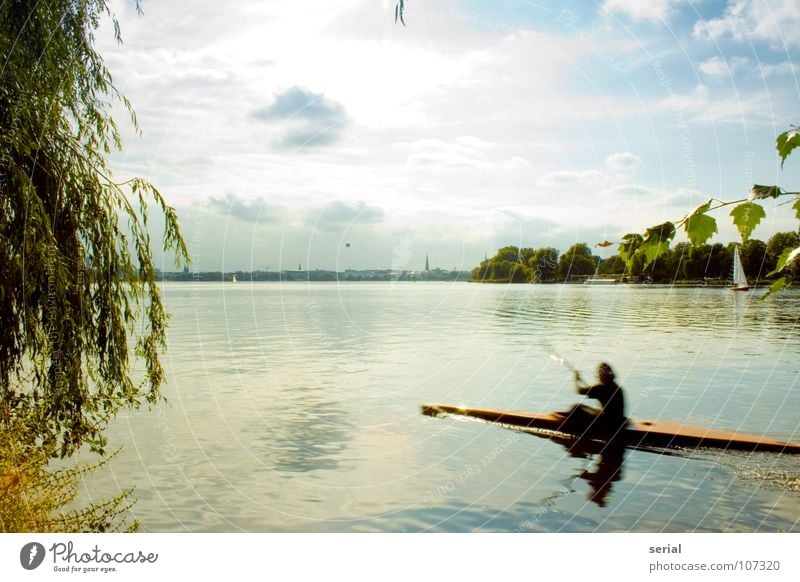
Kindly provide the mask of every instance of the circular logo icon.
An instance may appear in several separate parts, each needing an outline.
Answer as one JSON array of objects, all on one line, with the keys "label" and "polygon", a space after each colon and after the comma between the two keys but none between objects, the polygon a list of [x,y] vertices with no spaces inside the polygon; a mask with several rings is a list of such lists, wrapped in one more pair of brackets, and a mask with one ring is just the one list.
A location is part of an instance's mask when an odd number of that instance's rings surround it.
[{"label": "circular logo icon", "polygon": [[40,566],[45,557],[45,547],[41,544],[36,542],[32,542],[23,546],[23,547],[20,553],[20,562],[23,568],[27,570],[33,570]]}]

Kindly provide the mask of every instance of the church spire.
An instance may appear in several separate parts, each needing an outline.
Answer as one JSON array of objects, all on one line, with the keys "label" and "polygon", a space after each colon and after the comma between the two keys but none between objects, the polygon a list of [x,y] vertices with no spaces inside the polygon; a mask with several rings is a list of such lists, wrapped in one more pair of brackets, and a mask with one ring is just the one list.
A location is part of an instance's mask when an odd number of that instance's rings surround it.
[{"label": "church spire", "polygon": [[429,264],[428,254],[426,253],[425,272],[429,272],[430,271]]}]

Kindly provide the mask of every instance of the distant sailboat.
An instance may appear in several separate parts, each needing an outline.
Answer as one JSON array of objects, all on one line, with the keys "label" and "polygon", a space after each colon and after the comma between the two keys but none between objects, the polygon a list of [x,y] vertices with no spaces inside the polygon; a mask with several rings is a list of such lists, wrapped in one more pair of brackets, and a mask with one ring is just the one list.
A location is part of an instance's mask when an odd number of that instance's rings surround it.
[{"label": "distant sailboat", "polygon": [[745,274],[738,250],[738,246],[734,246],[733,271],[733,284],[730,290],[737,291],[745,291],[749,289],[749,285],[747,280]]},{"label": "distant sailboat", "polygon": [[237,280],[234,274],[231,279],[231,283],[236,283],[237,281]]}]

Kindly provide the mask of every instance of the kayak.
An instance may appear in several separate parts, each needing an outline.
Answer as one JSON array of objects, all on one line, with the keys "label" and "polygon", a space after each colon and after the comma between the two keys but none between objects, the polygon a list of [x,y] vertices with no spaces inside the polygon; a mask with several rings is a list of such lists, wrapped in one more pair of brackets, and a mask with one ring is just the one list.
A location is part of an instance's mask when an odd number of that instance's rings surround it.
[{"label": "kayak", "polygon": [[459,407],[443,405],[422,405],[422,413],[429,416],[441,416],[454,415],[474,418],[519,428],[550,432],[576,439],[609,442],[613,441],[628,447],[699,448],[714,448],[744,451],[775,452],[800,455],[800,443],[785,442],[761,436],[693,426],[671,421],[655,420],[629,420],[625,426],[612,434],[593,430],[589,427],[577,425],[568,418],[568,413],[532,413]]}]

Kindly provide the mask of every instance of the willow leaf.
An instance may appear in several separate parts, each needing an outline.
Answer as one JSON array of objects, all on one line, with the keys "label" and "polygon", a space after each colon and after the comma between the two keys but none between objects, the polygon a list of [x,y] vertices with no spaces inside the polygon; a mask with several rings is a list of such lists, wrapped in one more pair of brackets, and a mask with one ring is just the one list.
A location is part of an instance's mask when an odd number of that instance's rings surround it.
[{"label": "willow leaf", "polygon": [[762,206],[753,202],[745,202],[733,208],[730,215],[741,236],[743,241],[747,241],[752,232],[766,215]]}]

